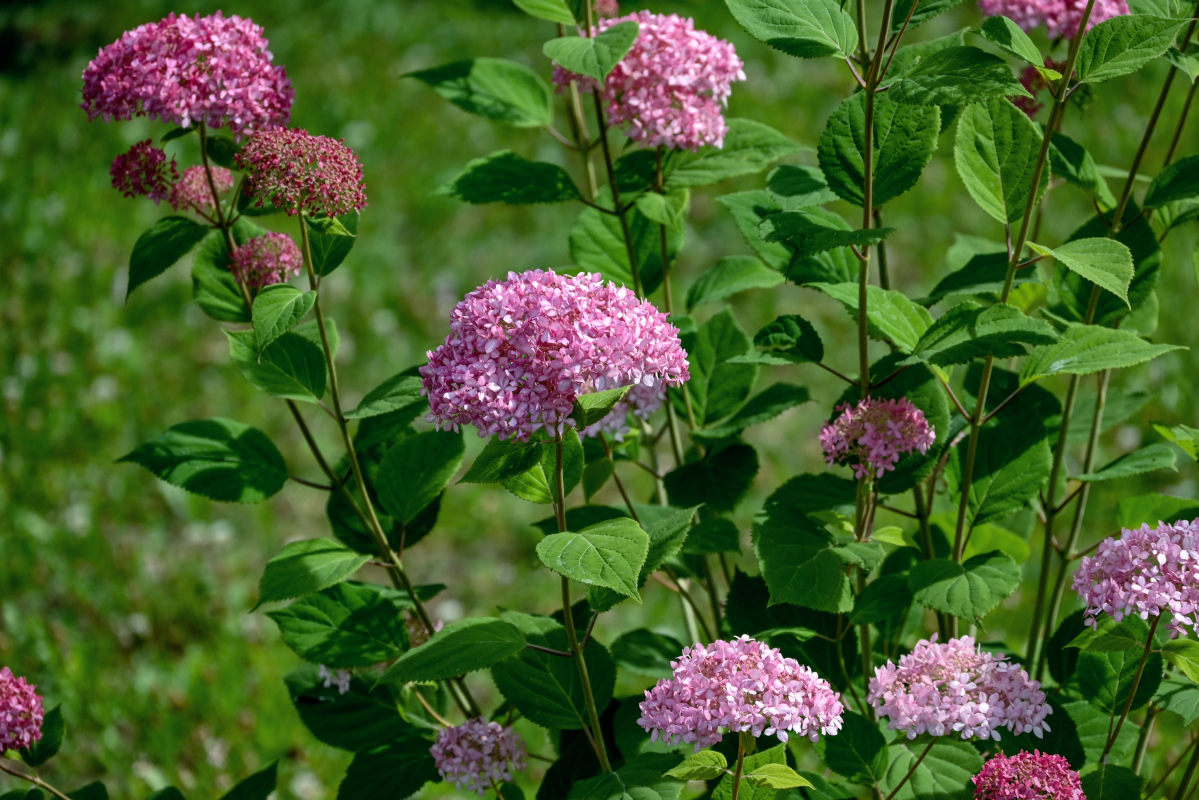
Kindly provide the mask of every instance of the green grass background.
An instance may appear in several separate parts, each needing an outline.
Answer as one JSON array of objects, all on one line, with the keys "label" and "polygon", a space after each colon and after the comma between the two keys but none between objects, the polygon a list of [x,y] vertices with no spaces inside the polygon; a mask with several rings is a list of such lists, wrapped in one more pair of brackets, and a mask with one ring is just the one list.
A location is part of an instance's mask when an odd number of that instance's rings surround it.
[{"label": "green grass background", "polygon": [[[280,445],[296,473],[316,474],[279,403],[256,393],[228,362],[220,329],[191,303],[188,270],[179,266],[124,301],[128,253],[140,232],[167,210],[120,197],[109,184],[108,164],[134,141],[166,132],[159,122],[90,123],[79,106],[81,70],[98,49],[132,27],[176,11],[211,13],[219,4],[129,0],[88,3],[48,0],[0,7],[0,425],[0,662],[36,683],[50,705],[62,703],[68,722],[68,744],[44,774],[67,788],[103,778],[115,797],[135,797],[172,782],[196,798],[213,797],[264,764],[281,759],[280,798],[331,797],[348,756],[314,742],[292,711],[280,678],[297,664],[264,615],[250,614],[262,565],[289,540],[324,535],[323,496],[297,484],[260,507],[221,506],[188,495],[114,459],[172,424],[191,418],[228,415],[265,429]],[[256,0],[219,7],[257,20],[297,89],[293,124],[346,140],[363,160],[370,201],[351,260],[327,283],[327,306],[342,330],[341,377],[351,403],[382,379],[416,363],[441,340],[452,303],[476,284],[507,271],[569,264],[565,232],[580,208],[467,206],[431,193],[468,160],[502,147],[578,169],[551,137],[470,118],[403,73],[479,54],[515,59],[549,74],[539,49],[554,27],[522,16],[502,0],[414,2]],[[556,604],[555,582],[536,567],[530,524],[547,510],[493,491],[459,487],[443,512],[439,530],[407,559],[418,581],[450,583],[433,610],[444,617],[491,613],[497,604],[548,614]],[[788,60],[744,35],[719,1],[653,4],[696,17],[699,26],[736,43],[750,80],[735,87],[728,113],[772,124],[810,148],[851,81],[837,63]],[[952,166],[950,137],[946,136],[917,189],[888,205],[886,223],[901,228],[889,241],[893,285],[919,297],[937,281],[955,231],[998,239],[1003,233],[969,202]],[[750,433],[764,460],[752,495],[736,516],[744,533],[763,497],[792,473],[822,468],[815,433],[841,389],[814,369],[776,373],[811,386],[816,401]],[[1069,116],[1065,128],[1106,164],[1126,166],[1165,71],[1161,65],[1100,87],[1087,110]],[[1101,463],[1149,438],[1147,419],[1196,424],[1193,353],[1184,352],[1117,376],[1116,388],[1148,390],[1154,398],[1136,425],[1121,426],[1104,438]],[[833,362],[855,372],[851,325],[838,305],[794,286],[738,298],[734,310],[750,333],[779,313],[802,313],[821,327]],[[762,184],[757,176],[695,193],[675,296],[721,256],[749,252],[714,196]],[[1160,340],[1194,345],[1194,232],[1184,231],[1170,239],[1162,275]],[[601,640],[642,621],[683,636],[672,598],[651,583],[645,605],[604,622]],[[1080,194],[1057,190],[1041,241],[1057,243],[1089,212]],[[988,637],[1019,646],[1026,623],[1011,610],[1030,601],[1023,591],[989,620]],[[1120,485],[1096,491],[1083,541],[1108,535]],[[1188,461],[1180,473],[1141,480],[1137,489],[1195,496],[1195,469]],[[978,21],[970,4],[914,33],[914,42]],[[1171,131],[1182,99],[1179,87],[1163,118]],[[1146,161],[1151,173],[1160,165],[1161,140]],[[334,430],[320,426],[319,437],[334,451]],[[268,222],[294,235],[293,219]],[[1196,150],[1193,132],[1184,138],[1183,153]],[[179,145],[180,167],[196,155]],[[789,160],[814,165],[811,150]]]}]

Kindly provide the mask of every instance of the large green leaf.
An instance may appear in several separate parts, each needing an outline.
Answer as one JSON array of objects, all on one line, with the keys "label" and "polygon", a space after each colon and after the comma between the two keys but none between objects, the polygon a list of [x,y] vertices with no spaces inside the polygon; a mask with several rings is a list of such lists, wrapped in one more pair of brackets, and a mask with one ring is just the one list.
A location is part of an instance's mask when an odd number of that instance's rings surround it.
[{"label": "large green leaf", "polygon": [[228,250],[220,233],[214,231],[205,238],[197,249],[193,261],[192,276],[193,296],[198,306],[209,316],[217,320],[233,322],[249,322],[251,318],[250,310],[246,306],[237,282],[229,268],[230,261]]},{"label": "large green leaf", "polygon": [[137,287],[162,273],[185,255],[210,232],[208,227],[183,216],[168,216],[156,222],[139,237],[130,256],[128,285],[126,293],[127,298]]},{"label": "large green leaf", "polygon": [[372,584],[344,582],[306,596],[284,608],[267,613],[278,625],[283,642],[304,660],[334,668],[364,667],[398,658],[408,647],[408,637],[396,591]]},{"label": "large green leaf", "polygon": [[1051,256],[1059,263],[1075,273],[1117,296],[1131,308],[1128,292],[1134,273],[1134,266],[1131,252],[1127,246],[1110,238],[1096,237],[1090,238],[1074,239],[1056,248],[1051,249],[1034,243],[1029,244],[1030,248],[1042,256]]},{"label": "large green leaf", "polygon": [[571,788],[566,800],[677,800],[682,788],[681,784],[665,775],[668,769],[677,762],[677,755],[661,753],[647,753],[631,759],[615,771],[577,782]]},{"label": "large green leaf", "polygon": [[611,26],[593,36],[570,36],[553,39],[545,43],[543,50],[544,55],[568,71],[602,82],[616,65],[620,62],[638,38],[639,27],[636,21],[626,21]]},{"label": "large green leaf", "polygon": [[[1021,219],[1028,204],[1042,136],[1037,124],[1004,97],[997,97],[972,105],[961,112],[955,138],[954,157],[957,170],[972,198],[988,214],[1002,223],[1012,223]],[[1042,169],[1036,191],[1038,198],[1048,185],[1049,170]]]},{"label": "large green leaf", "polygon": [[1093,325],[1071,324],[1064,331],[1059,342],[1034,349],[1020,370],[1020,384],[1025,385],[1055,374],[1087,375],[1105,370],[1125,368],[1140,364],[1172,351],[1185,348],[1173,345],[1148,343],[1134,333]]},{"label": "large green leaf", "polygon": [[860,229],[848,229],[837,224],[831,224],[816,210],[807,209],[772,214],[762,222],[761,231],[766,241],[784,242],[793,247],[798,256],[810,256],[839,248],[852,246],[862,248],[876,244],[886,238],[895,229],[887,227]]},{"label": "large green leaf", "polygon": [[989,41],[1015,56],[1036,67],[1043,68],[1045,64],[1044,58],[1032,40],[1019,25],[1005,16],[997,15],[986,18],[977,32]]},{"label": "large green leaf", "polygon": [[343,693],[337,685],[327,685],[316,665],[306,664],[286,676],[285,683],[300,719],[318,740],[333,747],[354,751],[377,747],[378,743],[402,736],[414,727],[397,712],[397,701],[391,687],[381,686],[372,689],[360,678],[352,677],[348,690]]},{"label": "large green leaf", "polygon": [[737,409],[747,399],[757,375],[758,368],[751,364],[731,363],[731,359],[750,350],[750,341],[729,310],[725,309],[702,325],[693,333],[686,333],[681,337],[683,347],[687,351],[691,377],[683,390],[689,394],[696,422],[701,427],[719,421]]},{"label": "large green leaf", "polygon": [[1177,471],[1176,454],[1168,445],[1156,443],[1122,456],[1094,472],[1073,476],[1075,480],[1090,482],[1113,480],[1163,469]]},{"label": "large green leaf", "polygon": [[410,73],[406,76],[420,80],[455,105],[470,113],[517,127],[543,127],[551,124],[553,115],[551,90],[539,74],[521,64],[503,59],[489,58],[478,58],[450,63],[439,67]]},{"label": "large green leaf", "polygon": [[[1037,495],[1048,479],[1051,466],[1051,455],[1048,439],[1043,436],[1032,441],[1031,434],[1035,431],[1020,419],[1005,419],[1001,427],[988,427],[981,432],[976,454],[970,490],[967,524],[972,527],[999,520],[1026,507]],[[960,483],[966,449],[963,445],[955,450],[949,464],[948,476],[955,491]]]},{"label": "large green leaf", "polygon": [[384,457],[374,482],[379,502],[390,515],[405,524],[410,522],[442,493],[461,464],[465,450],[462,433],[447,431],[428,431],[407,437],[388,451]]},{"label": "large green leaf", "polygon": [[658,679],[671,677],[673,672],[669,663],[680,656],[684,646],[675,638],[643,628],[639,628],[620,635],[612,644],[612,657],[617,666],[638,674]]},{"label": "large green leaf", "polygon": [[1108,763],[1100,763],[1091,771],[1084,773],[1081,777],[1082,790],[1087,800],[1127,800],[1141,796],[1144,780],[1128,768]]},{"label": "large green leaf", "polygon": [[[637,585],[642,586],[653,572],[657,571],[669,559],[680,551],[688,535],[699,504],[689,508],[674,508],[667,506],[635,505],[644,530],[648,537],[648,546],[645,560],[638,572]],[[625,595],[618,591],[593,585],[588,591],[588,605],[597,613],[610,609],[623,600]]]},{"label": "large green leaf", "polygon": [[664,478],[664,485],[672,505],[683,507],[704,504],[711,510],[731,512],[748,491],[759,469],[759,459],[753,447],[740,441],[722,446],[714,446],[699,460],[687,463],[669,472]]},{"label": "large green leaf", "polygon": [[44,765],[59,752],[63,743],[65,734],[65,723],[60,704],[44,713],[40,728],[41,738],[29,747],[18,750],[19,756],[24,763],[36,769]]},{"label": "large green leaf", "polygon": [[579,199],[579,192],[567,172],[556,164],[529,161],[509,150],[502,150],[470,162],[462,172],[438,191],[472,204],[500,202],[512,205],[560,202]]},{"label": "large green leaf", "polygon": [[1179,638],[1168,641],[1162,646],[1162,652],[1165,659],[1193,682],[1199,685],[1199,642],[1192,639]]},{"label": "large green leaf", "polygon": [[[1077,700],[1063,704],[1062,708],[1075,724],[1079,742],[1083,749],[1085,761],[1093,763],[1098,761],[1106,746],[1107,740],[1112,730],[1113,718],[1111,714],[1101,711],[1085,700]],[[1128,725],[1122,727],[1116,742],[1112,747],[1109,756],[1110,761],[1127,763],[1131,759],[1137,738],[1137,733],[1134,726]]]},{"label": "large green leaf", "polygon": [[1175,161],[1164,168],[1155,176],[1146,192],[1143,203],[1144,208],[1159,208],[1167,203],[1199,196],[1199,155],[1189,155]]},{"label": "large green leaf", "polygon": [[1189,727],[1199,718],[1199,687],[1192,680],[1172,677],[1163,680],[1158,691],[1153,698],[1154,703],[1160,707],[1179,716],[1185,725]]},{"label": "large green leaf", "polygon": [[[557,457],[556,449],[551,443],[544,443],[541,448],[542,458],[527,470],[501,482],[505,489],[528,501],[541,504],[551,504],[554,500],[554,486]],[[563,474],[564,492],[569,494],[581,479],[584,466],[584,451],[576,429],[566,431],[563,446]]]},{"label": "large green leaf", "polygon": [[314,403],[319,402],[325,392],[328,372],[325,358],[319,345],[297,332],[283,333],[269,345],[260,349],[253,331],[226,331],[231,359],[246,378],[256,389],[270,395],[287,399]]},{"label": "large green leaf", "polygon": [[[948,736],[934,742],[922,761],[919,757],[928,744],[901,740],[888,747],[889,762],[880,787],[885,795],[897,800],[968,800],[973,797],[972,777],[982,768],[983,760],[971,744]],[[910,772],[911,774],[902,787],[898,786]]]},{"label": "large green leaf", "polygon": [[461,620],[447,625],[423,644],[410,650],[389,667],[379,680],[384,683],[444,680],[488,667],[524,650],[526,641],[524,634],[512,624],[504,620],[491,617],[476,617]]},{"label": "large green leaf", "polygon": [[336,541],[324,537],[295,542],[286,545],[282,551],[268,562],[259,581],[259,598],[256,608],[266,603],[299,597],[321,590],[345,580],[370,560],[369,556],[361,554]]},{"label": "large green leaf", "polygon": [[713,780],[723,776],[728,766],[728,762],[724,755],[717,751],[711,750],[701,750],[701,751],[687,755],[682,763],[666,772],[665,775],[682,781],[701,780]]},{"label": "large green leaf", "polygon": [[338,789],[337,800],[373,800],[379,798],[399,800],[413,796],[428,782],[439,780],[439,774],[430,750],[430,741],[423,737],[418,728],[410,727],[404,735],[393,738],[383,745],[356,753]]},{"label": "large green leaf", "polygon": [[260,352],[298,324],[313,306],[316,299],[316,292],[312,291],[303,292],[287,284],[277,284],[265,288],[254,298],[252,316],[255,345]]},{"label": "large green leaf", "polygon": [[[869,332],[875,337],[890,342],[903,353],[911,353],[916,347],[920,339],[933,324],[932,315],[923,307],[917,305],[900,292],[871,285],[867,287],[867,320]],[[858,307],[858,285],[854,283],[809,283],[810,287],[818,290],[841,302],[856,319]]]},{"label": "large green leaf", "polygon": [[778,365],[790,363],[817,363],[823,360],[824,354],[823,344],[813,325],[798,315],[790,314],[778,317],[758,331],[753,340],[757,349],[731,359],[736,363],[752,363]]},{"label": "large green leaf", "polygon": [[1004,358],[1025,355],[1027,345],[1041,345],[1056,341],[1057,335],[1048,323],[1028,316],[1014,306],[999,304],[985,307],[971,301],[966,301],[950,308],[920,337],[911,356],[900,363],[921,361],[940,366],[958,364],[985,357]]},{"label": "large green leaf", "polygon": [[873,785],[881,779],[887,768],[888,756],[885,738],[874,723],[857,713],[845,711],[842,716],[843,722],[841,730],[834,736],[823,736],[816,744],[817,751],[828,768],[854,782],[866,785]]},{"label": "large green leaf", "polygon": [[709,271],[700,276],[689,290],[686,299],[686,306],[689,311],[700,305],[722,301],[730,296],[749,289],[774,287],[785,280],[780,273],[762,264],[760,260],[751,256],[733,256],[720,259]]},{"label": "large green leaf", "polygon": [[841,559],[835,551],[836,540],[825,528],[806,516],[795,512],[792,494],[795,490],[785,485],[767,500],[763,515],[755,522],[753,542],[770,595],[770,603],[789,603],[819,610],[840,613],[852,611],[853,599]]},{"label": "large green leaf", "polygon": [[1135,72],[1165,52],[1172,44],[1184,23],[1178,20],[1144,15],[1122,15],[1101,22],[1085,34],[1079,48],[1077,66],[1079,80],[1088,83],[1096,83]]},{"label": "large green leaf", "polygon": [[546,20],[564,25],[572,25],[576,24],[576,19],[566,0],[513,0],[514,4],[526,13],[533,17]]},{"label": "large green leaf", "polygon": [[424,406],[427,402],[422,393],[422,379],[418,376],[406,371],[388,379],[365,395],[356,408],[346,411],[343,415],[348,419],[359,419],[373,417],[416,406]]},{"label": "large green leaf", "polygon": [[592,586],[603,586],[639,601],[638,588],[638,575],[648,553],[649,537],[636,521],[626,518],[605,521],[576,532],[562,532],[545,537],[537,546],[537,553],[543,564],[552,570],[573,580]]},{"label": "large green leaf", "polygon": [[[786,745],[779,745],[768,749],[759,751],[745,757],[743,767],[743,775],[756,771],[768,765],[786,765]],[[754,786],[743,778],[737,796],[741,800],[778,800],[780,794],[777,790],[764,786]],[[711,800],[733,800],[733,776],[727,773],[712,791]]]},{"label": "large green leaf", "polygon": [[960,564],[949,559],[941,558],[918,562],[911,568],[908,581],[915,601],[924,607],[951,614],[966,620],[977,621],[994,609],[1020,585],[1021,569],[1011,557],[999,551],[993,551],[969,559]]},{"label": "large green leaf", "polygon": [[[618,217],[590,207],[581,213],[569,234],[570,259],[582,269],[601,273],[605,279],[631,287],[633,282],[628,249]],[[634,208],[626,214],[626,222],[644,293],[651,293],[662,283],[662,255],[661,238],[662,226],[650,220],[638,209]],[[667,227],[666,231],[668,263],[672,263],[682,246],[684,236],[681,230]],[[611,207],[610,196],[605,188],[597,199],[597,203]]]},{"label": "large green leaf", "polygon": [[770,420],[787,410],[810,401],[811,397],[808,388],[781,382],[773,384],[752,398],[740,409],[730,417],[713,427],[692,430],[692,437],[701,442],[713,442],[736,435],[747,428]]},{"label": "large green leaf", "polygon": [[800,149],[799,145],[782,133],[760,122],[739,118],[732,118],[727,121],[728,130],[721,146],[705,146],[694,152],[682,151],[674,152],[664,168],[667,172],[665,180],[667,188],[672,189],[708,185],[736,176],[760,172],[776,160]]},{"label": "large green leaf", "polygon": [[[1092,652],[1086,651],[1080,653],[1075,675],[1083,696],[1100,711],[1107,714],[1121,713],[1130,695],[1133,691],[1142,652],[1134,650],[1124,651]],[[1161,654],[1153,653],[1146,659],[1143,673],[1135,689],[1131,710],[1135,710],[1146,704],[1157,690],[1163,676],[1163,663]]]},{"label": "large green leaf", "polygon": [[341,265],[353,247],[357,235],[359,215],[356,211],[333,218],[321,218],[305,217],[305,223],[309,229],[309,244],[312,255],[314,271],[321,276],[327,276]]},{"label": "large green leaf", "polygon": [[538,464],[543,457],[546,443],[542,441],[521,441],[492,438],[476,458],[474,462],[461,479],[462,483],[499,483],[522,474]]},{"label": "large green leaf", "polygon": [[1063,134],[1055,132],[1051,137],[1050,162],[1052,173],[1081,188],[1097,201],[1104,210],[1114,209],[1117,201],[1091,154],[1078,143]]},{"label": "large green leaf", "polygon": [[221,800],[266,800],[275,791],[277,783],[277,761],[256,773],[241,781],[221,797]]},{"label": "large green leaf", "polygon": [[182,423],[138,447],[120,459],[141,465],[162,480],[213,500],[232,502],[258,502],[278,492],[289,478],[287,468],[279,451],[262,432],[234,420],[215,418]]},{"label": "large green leaf", "polygon": [[844,7],[835,0],[817,0],[811,3],[800,0],[725,0],[735,18],[751,35],[772,47],[790,55],[802,58],[811,58],[834,55],[847,59],[852,54],[856,45],[857,30],[852,18]]},{"label": "large green leaf", "polygon": [[1015,78],[1007,64],[1002,58],[974,47],[966,46],[951,46],[936,51],[924,58],[892,83],[889,94],[898,102],[922,105],[963,105],[993,98],[1012,96],[1032,97]]}]

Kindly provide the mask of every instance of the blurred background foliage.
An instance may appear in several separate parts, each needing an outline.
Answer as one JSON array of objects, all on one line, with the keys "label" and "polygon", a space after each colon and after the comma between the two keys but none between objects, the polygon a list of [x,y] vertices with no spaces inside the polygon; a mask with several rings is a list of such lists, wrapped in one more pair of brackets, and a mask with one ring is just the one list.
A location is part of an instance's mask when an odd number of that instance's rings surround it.
[{"label": "blurred background foliage", "polygon": [[[511,270],[568,265],[566,231],[581,207],[470,207],[431,193],[470,159],[507,146],[530,158],[579,167],[545,132],[510,129],[464,114],[403,73],[481,54],[514,59],[550,75],[540,44],[556,34],[552,25],[527,18],[504,1],[246,0],[232,5],[200,0],[183,7],[164,0],[10,2],[0,7],[0,349],[0,662],[36,683],[50,705],[63,704],[69,742],[52,766],[55,782],[72,786],[103,778],[115,797],[141,796],[170,782],[197,798],[213,797],[265,763],[281,758],[280,798],[332,797],[348,756],[316,742],[295,717],[281,678],[298,664],[264,614],[250,614],[262,565],[287,541],[325,534],[322,494],[297,485],[260,507],[217,505],[184,493],[114,459],[175,422],[230,415],[266,430],[282,447],[295,474],[313,476],[300,440],[278,402],[255,392],[227,361],[225,336],[191,301],[189,272],[183,264],[124,301],[128,255],[137,234],[169,209],[122,198],[110,186],[107,165],[134,142],[167,131],[160,122],[90,123],[79,107],[82,68],[122,31],[172,12],[241,14],[260,23],[297,89],[292,124],[345,140],[363,160],[370,201],[352,257],[327,285],[327,307],[343,332],[339,366],[350,404],[382,379],[416,363],[444,337],[450,308],[471,287]],[[530,524],[548,511],[500,492],[463,485],[443,509],[439,530],[406,559],[418,581],[451,584],[432,607],[444,619],[493,612],[496,604],[546,614],[554,608],[556,579],[537,569]],[[652,10],[695,16],[697,26],[735,42],[750,80],[735,86],[728,113],[769,123],[806,146],[791,162],[815,165],[814,145],[828,115],[852,84],[841,64],[788,59],[743,35],[719,0],[653,3]],[[942,275],[955,232],[1001,239],[994,223],[968,202],[953,168],[949,134],[916,189],[887,206],[892,286],[921,297]],[[768,492],[794,472],[823,469],[816,434],[841,390],[817,369],[778,374],[810,385],[816,401],[747,434],[764,460],[753,494],[736,515],[746,542],[753,513]],[[1164,73],[1163,64],[1102,86],[1083,111],[1072,109],[1064,127],[1104,164],[1126,168]],[[1118,375],[1116,389],[1146,391],[1149,403],[1136,421],[1105,434],[1099,464],[1153,437],[1148,420],[1199,424],[1195,403],[1196,356],[1191,350]],[[840,305],[792,285],[736,298],[734,311],[750,333],[779,313],[799,313],[817,323],[835,362],[854,373],[852,330]],[[695,193],[675,296],[721,256],[750,252],[714,196],[763,184],[759,175]],[[1186,229],[1168,240],[1157,339],[1194,346],[1194,232]],[[1084,545],[1110,534],[1117,493],[1152,491],[1195,496],[1195,469],[1188,460],[1182,472],[1100,487],[1091,505]],[[599,639],[641,622],[685,637],[672,596],[651,581],[644,604],[605,621]],[[1053,193],[1040,241],[1058,243],[1091,212],[1082,194],[1064,187]],[[1011,609],[1031,600],[1024,591],[993,616],[983,638],[1020,646],[1026,621]],[[918,42],[979,20],[969,1],[913,35]],[[1172,132],[1185,89],[1177,85],[1163,127]],[[190,141],[173,145],[181,167],[195,163]],[[1168,132],[1150,150],[1147,170],[1157,171]],[[269,219],[267,223],[294,235],[294,219]],[[318,431],[331,452],[335,442],[331,425]],[[1037,581],[1035,558],[1024,568],[1029,587]],[[1194,133],[1184,136],[1183,153],[1194,151]]]}]

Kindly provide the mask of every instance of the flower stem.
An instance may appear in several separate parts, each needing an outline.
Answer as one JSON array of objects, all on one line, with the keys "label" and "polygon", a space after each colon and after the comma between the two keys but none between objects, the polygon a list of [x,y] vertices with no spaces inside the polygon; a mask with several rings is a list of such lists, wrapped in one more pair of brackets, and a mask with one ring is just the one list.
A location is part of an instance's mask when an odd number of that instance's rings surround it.
[{"label": "flower stem", "polygon": [[1106,741],[1104,749],[1099,760],[1100,763],[1105,763],[1108,756],[1117,739],[1121,729],[1130,711],[1143,674],[1145,665],[1153,645],[1154,636],[1161,619],[1160,613],[1151,624],[1143,651],[1132,683],[1129,689],[1128,696],[1121,713],[1120,717]]},{"label": "flower stem", "polygon": [[1131,767],[1132,771],[1139,774],[1142,769],[1149,738],[1152,732],[1159,710],[1156,706],[1151,705],[1146,713],[1146,717],[1141,727]]},{"label": "flower stem", "polygon": [[618,218],[630,268],[634,291],[637,297],[644,299],[644,295],[636,250],[633,243],[627,217],[627,211],[621,202],[614,169],[614,162],[607,134],[608,128],[603,109],[603,103],[597,91],[593,95],[595,113],[599,129],[599,138],[614,209]]},{"label": "flower stem", "polygon": [[23,780],[35,786],[48,792],[61,800],[72,800],[69,796],[46,782],[38,776],[29,774],[17,769],[10,767],[2,761],[0,761],[0,770],[13,776]]},{"label": "flower stem", "polygon": [[738,733],[738,748],[735,767],[733,777],[731,800],[738,800],[742,775],[744,767],[744,760],[746,751],[743,733]]},{"label": "flower stem", "polygon": [[886,796],[886,800],[892,800],[914,774],[916,770],[929,753],[936,742],[935,738],[929,741],[929,742],[921,753],[917,758],[904,776],[891,792]]}]

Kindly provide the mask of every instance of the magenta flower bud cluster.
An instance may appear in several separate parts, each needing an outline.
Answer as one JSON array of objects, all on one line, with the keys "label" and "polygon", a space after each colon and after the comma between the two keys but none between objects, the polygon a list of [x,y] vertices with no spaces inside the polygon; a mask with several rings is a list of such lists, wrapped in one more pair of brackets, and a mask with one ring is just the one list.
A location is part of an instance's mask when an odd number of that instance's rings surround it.
[{"label": "magenta flower bud cluster", "polygon": [[215,128],[228,126],[235,134],[287,124],[295,92],[281,66],[275,66],[261,27],[239,16],[224,17],[219,11],[212,15],[190,17],[173,13],[157,23],[148,23],[125,33],[117,41],[102,49],[84,71],[83,106],[91,119],[126,120],[141,115],[186,127],[199,123]]},{"label": "magenta flower bud cluster", "polygon": [[1013,734],[1032,733],[1039,738],[1050,728],[1044,720],[1051,711],[1040,685],[1019,666],[1006,661],[1005,657],[982,651],[971,637],[961,637],[937,644],[935,633],[931,639],[922,641],[909,653],[877,669],[869,685],[868,699],[879,716],[887,718],[891,729],[905,732],[909,740],[924,732],[938,737],[956,733],[963,739],[999,739],[998,728],[1008,728]]},{"label": "magenta flower bud cluster", "polygon": [[1000,753],[989,759],[972,779],[975,787],[974,800],[1086,800],[1078,773],[1071,768],[1068,761],[1062,756],[1035,751],[1023,751],[1011,756]]},{"label": "magenta flower bud cluster", "polygon": [[623,441],[624,434],[630,430],[627,417],[631,413],[641,420],[648,420],[654,412],[661,408],[666,398],[666,388],[664,384],[658,383],[652,386],[637,384],[631,387],[628,393],[616,404],[608,415],[583,430],[580,434],[585,437],[594,437],[602,434],[613,437],[617,441]]},{"label": "magenta flower bud cluster", "polygon": [[212,185],[210,185],[207,170],[202,166],[193,166],[185,169],[173,188],[170,197],[170,203],[175,210],[192,210],[210,218],[216,217],[216,210],[212,189],[215,185],[218,198],[230,193],[234,186],[234,176],[230,170],[217,166],[211,166]]},{"label": "magenta flower bud cluster", "polygon": [[302,212],[332,217],[359,211],[367,205],[361,165],[355,152],[338,140],[312,134],[300,129],[275,129],[254,134],[236,157],[237,164],[246,171],[246,190],[259,207],[268,201],[292,215]]},{"label": "magenta flower bud cluster", "polygon": [[[1042,25],[1046,27],[1051,37],[1073,37],[1077,32],[1088,0],[980,0],[980,8],[985,15],[992,16],[1002,15],[1011,19],[1024,30],[1029,31]],[[1131,13],[1126,0],[1096,0],[1087,25],[1087,30],[1108,19]]]},{"label": "magenta flower bud cluster", "polygon": [[650,147],[695,150],[704,145],[722,146],[728,128],[722,114],[734,82],[745,80],[743,64],[730,43],[695,28],[692,19],[643,11],[611,19],[603,19],[596,26],[597,33],[629,20],[639,23],[639,34],[631,49],[606,77],[603,87],[599,88],[596,81],[555,66],[554,81],[561,88],[576,80],[583,92],[599,91],[611,123],[625,129],[629,138]]},{"label": "magenta flower bud cluster", "polygon": [[1189,631],[1199,632],[1199,548],[1199,520],[1160,523],[1153,529],[1146,524],[1135,530],[1124,529],[1119,538],[1109,537],[1100,544],[1095,554],[1081,559],[1072,586],[1086,605],[1085,623],[1093,628],[1097,623],[1096,616],[1104,612],[1118,622],[1126,616],[1136,615],[1143,619],[1169,612],[1168,628],[1171,638],[1186,635]]},{"label": "magenta flower bud cluster", "polygon": [[126,197],[146,196],[157,204],[170,196],[178,175],[174,158],[168,163],[165,151],[154,146],[151,139],[137,142],[130,150],[114,159],[110,171],[113,186]]},{"label": "magenta flower bud cluster", "polygon": [[44,716],[42,699],[35,691],[35,687],[27,682],[24,678],[15,676],[7,666],[0,669],[0,755],[9,750],[27,749],[41,739]]},{"label": "magenta flower bud cluster", "polygon": [[831,466],[838,463],[851,465],[859,479],[871,476],[878,477],[893,469],[903,454],[912,451],[926,453],[935,440],[935,432],[929,425],[924,413],[906,398],[888,400],[866,397],[854,405],[844,404],[838,405],[839,416],[821,430],[820,439],[827,463]]},{"label": "magenta flower bud cluster", "polygon": [[457,430],[460,425],[475,425],[480,435],[523,440],[540,429],[556,433],[573,424],[572,406],[579,395],[633,384],[653,388],[661,384],[680,385],[689,378],[689,369],[677,330],[650,302],[638,299],[631,290],[604,281],[599,274],[560,275],[551,270],[534,270],[509,274],[505,281],[492,280],[467,294],[451,313],[450,333],[440,347],[427,353],[428,363],[419,369],[430,406],[429,421]]},{"label": "magenta flower bud cluster", "polygon": [[717,641],[685,648],[680,658],[670,663],[674,674],[646,691],[638,724],[651,733],[651,739],[673,743],[694,743],[696,751],[719,742],[724,732],[751,732],[754,736],[773,735],[785,743],[792,733],[816,741],[821,734],[834,735],[841,729],[843,708],[838,694],[809,668],[781,654],[779,650],[743,635],[731,641]]},{"label": "magenta flower bud cluster", "polygon": [[230,269],[239,282],[253,289],[258,289],[285,281],[291,276],[298,275],[303,265],[303,260],[299,249],[290,237],[282,233],[268,233],[248,240],[235,249],[231,258]]},{"label": "magenta flower bud cluster", "polygon": [[475,718],[457,726],[443,729],[430,751],[443,780],[453,783],[457,788],[473,790],[481,797],[494,784],[499,784],[513,779],[513,772],[523,769],[526,763],[526,754],[523,740],[509,727]]}]

